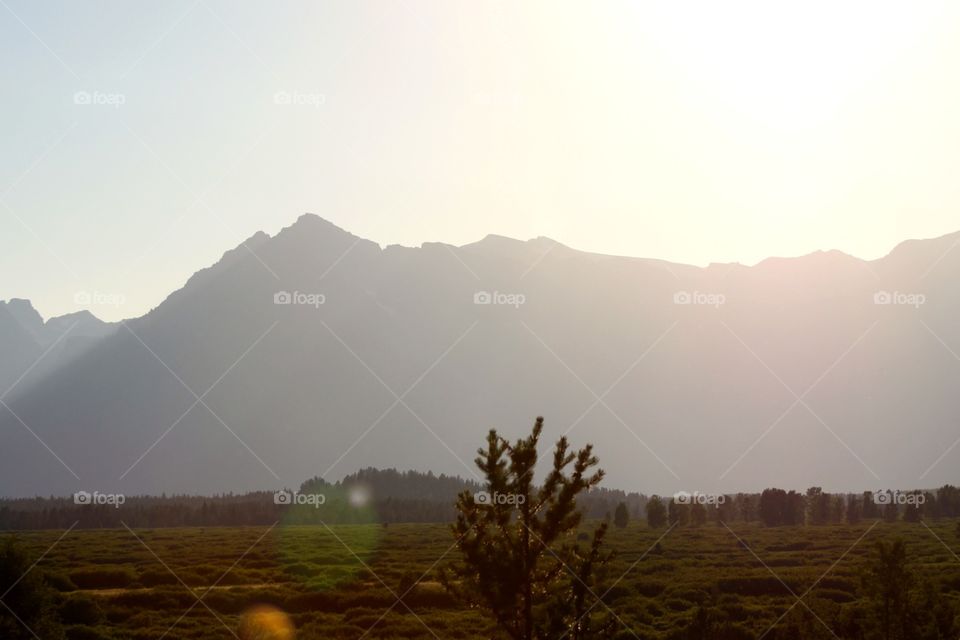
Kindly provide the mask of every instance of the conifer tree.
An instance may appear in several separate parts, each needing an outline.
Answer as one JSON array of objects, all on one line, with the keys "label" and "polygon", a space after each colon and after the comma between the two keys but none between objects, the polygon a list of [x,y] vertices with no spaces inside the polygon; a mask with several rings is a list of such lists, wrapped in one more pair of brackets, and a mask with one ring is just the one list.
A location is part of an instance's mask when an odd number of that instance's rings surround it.
[{"label": "conifer tree", "polygon": [[592,471],[598,463],[590,444],[574,453],[564,436],[555,445],[552,469],[538,488],[533,482],[537,459],[537,445],[543,429],[543,419],[538,417],[531,435],[512,444],[492,429],[488,434],[486,448],[480,449],[475,462],[485,477],[485,492],[461,492],[456,503],[458,515],[453,531],[462,560],[451,565],[443,577],[447,589],[474,606],[488,610],[502,635],[517,640],[536,640],[563,637],[575,640],[610,637],[613,621],[602,615],[596,601],[598,573],[610,557],[600,551],[608,525],[602,522],[594,531],[588,548],[582,548],[575,539],[583,516],[577,505],[577,495],[601,483],[603,470]]}]

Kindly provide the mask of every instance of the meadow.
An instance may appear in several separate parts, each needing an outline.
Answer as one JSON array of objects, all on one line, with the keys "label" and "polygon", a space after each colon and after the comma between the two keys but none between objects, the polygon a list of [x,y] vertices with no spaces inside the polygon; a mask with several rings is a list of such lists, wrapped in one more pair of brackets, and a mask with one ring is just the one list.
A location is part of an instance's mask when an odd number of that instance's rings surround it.
[{"label": "meadow", "polygon": [[[481,611],[468,609],[449,596],[438,580],[440,568],[457,556],[449,524],[342,525],[277,525],[273,527],[231,527],[49,531],[3,534],[3,540],[14,535],[59,594],[59,609],[71,640],[209,639],[234,637],[243,615],[260,605],[270,605],[286,613],[302,640],[337,638],[491,638],[496,630]],[[860,598],[860,572],[877,539],[903,538],[908,546],[911,568],[957,605],[960,600],[960,527],[954,519],[916,523],[867,521],[853,525],[774,527],[740,523],[653,530],[639,520],[610,530],[607,546],[615,554],[608,566],[597,607],[617,620],[618,637],[647,640],[692,637],[695,621],[710,616],[728,621],[724,638],[759,638],[802,637],[845,638],[846,612]]]}]

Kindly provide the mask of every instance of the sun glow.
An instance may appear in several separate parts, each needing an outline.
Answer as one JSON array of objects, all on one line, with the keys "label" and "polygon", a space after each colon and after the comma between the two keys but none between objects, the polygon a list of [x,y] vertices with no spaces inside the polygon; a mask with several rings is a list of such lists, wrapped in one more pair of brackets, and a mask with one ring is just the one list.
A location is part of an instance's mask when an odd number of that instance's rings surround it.
[{"label": "sun glow", "polygon": [[[77,311],[76,290],[124,293],[124,305],[97,305],[99,315],[112,320],[143,314],[198,270],[258,231],[274,234],[305,211],[317,212],[359,236],[384,244],[471,243],[491,233],[523,239],[546,236],[578,249],[704,265],[838,249],[865,259],[879,258],[904,239],[937,237],[957,230],[960,155],[960,2],[844,2],[599,2],[461,3],[426,0],[376,9],[377,3],[316,3],[233,8],[224,21],[267,60],[271,73],[227,74],[247,52],[221,26],[183,21],[171,5],[157,21],[141,20],[132,5],[126,9],[129,26],[117,40],[74,4],[66,17],[34,2],[22,17],[47,32],[56,24],[73,24],[82,58],[137,59],[124,43],[157,39],[151,28],[173,24],[171,36],[124,81],[106,72],[100,91],[118,91],[127,98],[121,108],[80,108],[69,99],[80,88],[23,29],[12,29],[27,55],[6,71],[9,86],[46,87],[2,104],[10,127],[32,126],[8,142],[7,203],[83,282],[49,266],[49,251],[30,252],[33,236],[13,220],[0,245],[11,278],[3,297],[30,297],[46,316]],[[172,188],[165,164],[187,185],[214,185],[208,205],[229,215],[228,226],[213,215],[187,216],[180,231],[170,222],[190,204],[189,192]],[[41,154],[44,139],[78,122],[54,153]],[[178,100],[185,76],[196,83],[196,100]],[[152,148],[162,162],[131,139],[128,128]],[[80,222],[102,219],[95,232]],[[38,156],[46,159],[17,180]]]}]

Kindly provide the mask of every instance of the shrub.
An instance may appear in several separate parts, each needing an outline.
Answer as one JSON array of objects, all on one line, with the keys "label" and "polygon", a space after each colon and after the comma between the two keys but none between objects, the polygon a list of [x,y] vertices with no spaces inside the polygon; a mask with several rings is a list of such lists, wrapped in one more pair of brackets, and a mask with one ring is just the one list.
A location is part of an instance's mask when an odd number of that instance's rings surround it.
[{"label": "shrub", "polygon": [[244,599],[236,596],[228,591],[219,590],[212,591],[203,598],[203,602],[219,613],[232,614],[238,614],[248,607]]},{"label": "shrub", "polygon": [[732,593],[751,596],[784,595],[789,593],[780,580],[772,576],[754,576],[752,577],[720,578],[717,582],[717,587],[723,593]]},{"label": "shrub", "polygon": [[858,584],[851,579],[836,575],[824,577],[819,583],[819,586],[830,589],[844,591],[852,594],[858,592]]},{"label": "shrub", "polygon": [[195,602],[196,598],[180,586],[179,588],[148,591],[128,592],[119,594],[111,600],[111,604],[149,610],[185,609]]},{"label": "shrub", "polygon": [[103,634],[98,630],[92,627],[84,625],[75,625],[66,628],[66,634],[67,640],[111,640],[111,636]]},{"label": "shrub", "polygon": [[164,569],[147,569],[142,572],[139,577],[139,581],[143,586],[152,587],[162,585],[171,585],[180,584],[176,577],[168,571]]},{"label": "shrub", "polygon": [[53,572],[44,572],[44,579],[49,586],[59,592],[69,592],[74,591],[78,588],[70,579],[69,577],[61,573]]},{"label": "shrub", "polygon": [[612,603],[619,599],[628,597],[632,595],[631,589],[627,586],[621,583],[613,586],[608,589],[602,589],[596,593],[602,594],[602,601],[608,604]]},{"label": "shrub", "polygon": [[772,552],[779,552],[802,551],[808,550],[814,545],[809,541],[799,541],[797,542],[771,545],[767,547],[767,551]]},{"label": "shrub", "polygon": [[676,598],[668,598],[664,604],[670,610],[679,612],[691,610],[696,607],[696,604],[687,600]]},{"label": "shrub", "polygon": [[285,572],[296,576],[307,577],[317,573],[317,569],[306,564],[302,563],[295,563],[284,566],[283,569]]},{"label": "shrub", "polygon": [[287,609],[293,612],[302,612],[321,611],[328,612],[341,611],[343,608],[338,606],[337,597],[325,592],[317,592],[315,593],[304,593],[295,595],[287,601]]},{"label": "shrub", "polygon": [[665,591],[667,585],[661,582],[653,581],[647,581],[643,580],[636,583],[635,587],[638,593],[646,597],[654,597],[658,596]]},{"label": "shrub", "polygon": [[60,608],[60,616],[63,623],[73,625],[89,625],[94,626],[101,623],[104,618],[104,613],[95,599],[87,595],[75,595],[65,599]]},{"label": "shrub", "polygon": [[416,606],[434,608],[453,609],[458,607],[457,600],[443,588],[430,585],[419,584],[403,600],[412,607]]},{"label": "shrub", "polygon": [[829,600],[838,603],[846,603],[855,601],[856,599],[855,595],[843,590],[825,588],[817,590],[816,594],[819,599]]},{"label": "shrub", "polygon": [[93,567],[78,569],[70,572],[69,578],[79,589],[97,589],[126,588],[138,578],[132,568],[124,566],[105,566],[103,567]]},{"label": "shrub", "polygon": [[700,589],[682,585],[674,588],[669,591],[668,595],[673,598],[677,598],[690,601],[699,604],[703,604],[707,599],[707,593]]}]

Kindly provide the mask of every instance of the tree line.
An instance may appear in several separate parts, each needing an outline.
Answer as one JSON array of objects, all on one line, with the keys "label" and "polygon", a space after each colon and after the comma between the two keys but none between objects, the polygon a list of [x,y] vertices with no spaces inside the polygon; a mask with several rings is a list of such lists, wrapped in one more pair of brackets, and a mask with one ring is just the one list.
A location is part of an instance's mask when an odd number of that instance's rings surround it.
[{"label": "tree line", "polygon": [[650,497],[645,506],[646,521],[651,528],[667,526],[699,526],[710,522],[759,522],[767,526],[786,526],[819,525],[843,523],[854,524],[864,519],[881,519],[891,522],[897,521],[918,522],[924,518],[932,519],[960,517],[960,489],[952,485],[946,485],[931,491],[917,490],[906,491],[884,490],[876,492],[866,491],[861,494],[840,493],[834,494],[824,492],[821,487],[811,487],[805,493],[777,488],[769,488],[758,494],[741,493],[711,496],[702,499],[696,494],[692,497],[673,497],[668,500],[656,495]]},{"label": "tree line", "polygon": [[[77,504],[73,496],[0,499],[0,530],[66,529],[76,522],[78,528],[119,528],[125,525],[135,528],[234,526],[268,526],[278,521],[289,524],[324,522],[330,524],[389,523],[441,523],[455,521],[455,500],[462,491],[476,492],[481,488],[478,483],[455,476],[391,469],[365,468],[333,484],[316,476],[304,482],[295,491],[302,494],[325,496],[323,505],[277,504],[275,491],[257,491],[238,494],[230,493],[208,496],[174,495],[146,496],[124,496],[122,504]],[[628,505],[633,515],[640,517],[647,498],[640,494],[600,488],[594,488],[578,499],[577,508],[588,518],[602,518],[611,514],[618,504]],[[361,501],[355,500],[358,491],[367,499]]]},{"label": "tree line", "polygon": [[[146,528],[212,526],[246,526],[269,525],[279,521],[287,523],[425,523],[452,522],[456,516],[455,502],[461,491],[481,491],[481,484],[457,476],[390,469],[366,468],[332,484],[316,476],[301,484],[296,492],[323,495],[326,501],[317,507],[277,504],[274,492],[265,491],[207,496],[176,495],[126,496],[122,505],[102,504],[77,504],[73,497],[0,499],[0,530],[64,529],[78,522],[78,528],[119,528],[125,525]],[[737,493],[715,497],[708,505],[694,499],[685,503],[677,499],[592,487],[578,496],[577,509],[588,519],[614,519],[618,525],[631,518],[644,519],[653,529],[668,525],[697,526],[712,522],[759,522],[769,526],[791,526],[857,522],[862,519],[918,521],[922,518],[960,517],[960,489],[949,484],[933,491],[843,493],[831,494],[813,486],[804,493],[771,487],[760,493]],[[358,506],[352,496],[359,488],[368,499]]]}]

